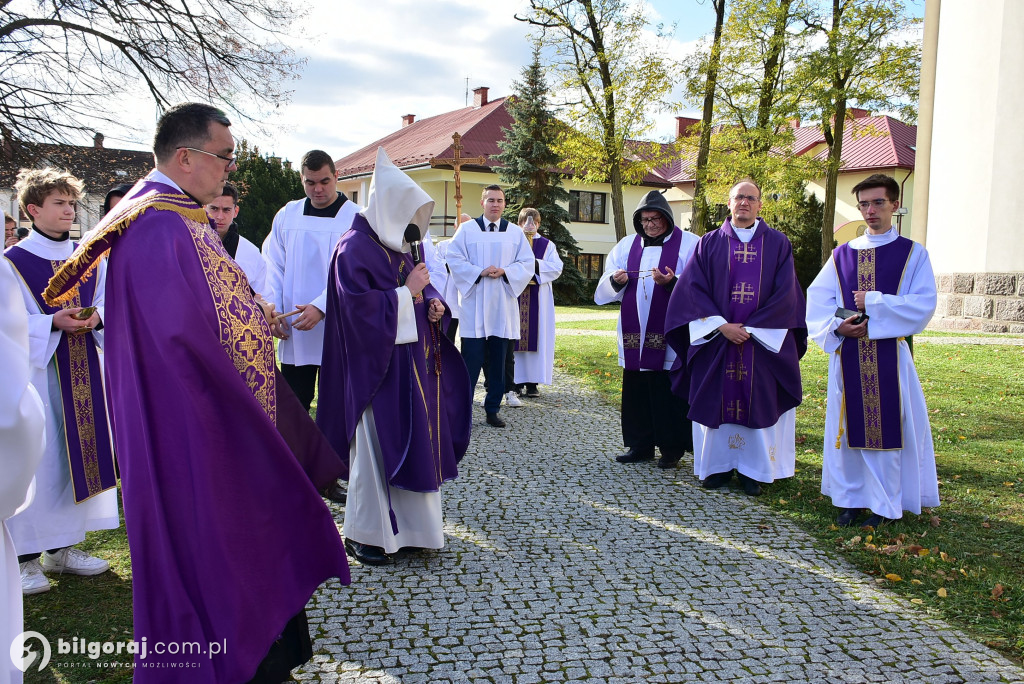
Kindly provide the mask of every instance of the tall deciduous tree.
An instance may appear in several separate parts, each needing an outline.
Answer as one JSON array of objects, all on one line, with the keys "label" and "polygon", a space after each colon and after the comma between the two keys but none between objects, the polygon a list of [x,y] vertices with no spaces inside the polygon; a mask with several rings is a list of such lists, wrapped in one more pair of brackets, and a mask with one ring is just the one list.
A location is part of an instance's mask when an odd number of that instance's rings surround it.
[{"label": "tall deciduous tree", "polygon": [[[716,52],[713,42],[710,53],[697,54],[689,64],[688,89],[693,96],[703,87],[706,110],[708,97],[712,92],[716,129],[713,135],[702,126],[702,137],[708,137],[708,152],[698,157],[696,174],[701,186],[701,197],[725,197],[729,187],[739,178],[750,177],[760,184],[771,209],[778,212],[797,209],[804,195],[790,191],[801,186],[799,182],[815,175],[819,166],[810,157],[797,157],[786,152],[793,147],[794,133],[789,121],[798,116],[801,100],[808,86],[793,77],[794,62],[804,45],[804,25],[801,20],[807,12],[804,0],[732,0],[730,12],[721,33],[720,60],[712,88],[711,58]],[[699,230],[711,227],[702,222]],[[699,212],[701,204],[694,199]]]},{"label": "tall deciduous tree", "polygon": [[564,224],[570,220],[564,205],[569,201],[569,194],[562,185],[561,159],[552,149],[558,125],[549,108],[547,85],[542,72],[539,51],[535,49],[532,64],[523,70],[522,80],[514,84],[514,92],[506,104],[514,122],[498,145],[503,152],[494,158],[500,165],[496,171],[506,187],[507,206],[506,217],[515,222],[522,207],[533,207],[541,213],[541,233],[554,242],[565,264],[562,274],[552,285],[558,304],[578,303],[585,297],[585,282],[575,264],[575,259],[580,253],[577,243]]},{"label": "tall deciduous tree", "polygon": [[716,21],[709,53],[703,73],[705,79],[702,115],[696,164],[693,209],[690,231],[702,236],[709,229],[709,205],[707,199],[707,189],[706,172],[709,158],[713,123],[715,95],[717,88],[717,82],[721,59],[721,49],[724,21],[726,10],[726,0],[711,0],[716,14]]},{"label": "tall deciduous tree", "polygon": [[207,0],[192,3],[179,0],[66,0],[43,2],[0,0],[0,138],[13,146],[22,140],[62,143],[94,130],[94,125],[125,126],[124,113],[118,99],[136,91],[141,83],[159,109],[181,100],[198,99],[220,105],[241,116],[255,113],[240,103],[252,101],[258,111],[264,106],[276,106],[288,95],[281,87],[299,64],[291,51],[279,42],[283,30],[303,14],[299,5],[288,0]]},{"label": "tall deciduous tree", "polygon": [[257,147],[250,147],[245,139],[238,142],[236,150],[238,170],[231,174],[231,181],[239,188],[239,233],[259,247],[269,233],[273,219],[279,209],[292,200],[302,198],[304,193],[299,172],[286,167],[278,158],[262,155]]},{"label": "tall deciduous tree", "polygon": [[565,128],[556,149],[567,165],[586,182],[610,182],[614,226],[619,240],[627,234],[622,189],[624,184],[638,182],[649,171],[674,157],[677,151],[670,146],[637,142],[653,129],[653,114],[665,107],[676,78],[677,68],[663,53],[664,27],[649,27],[642,3],[632,3],[625,0],[530,0],[530,12],[516,19],[538,28],[537,44],[545,49],[557,91],[568,96],[561,113],[570,125]]},{"label": "tall deciduous tree", "polygon": [[821,262],[827,261],[832,249],[836,198],[844,135],[850,104],[867,109],[898,110],[905,121],[915,121],[920,69],[920,41],[911,30],[918,21],[908,17],[903,0],[822,0],[816,15],[807,20],[807,25],[819,35],[822,45],[803,59],[799,77],[815,85],[809,96],[820,118],[828,151],[826,174],[824,212],[821,229]]}]

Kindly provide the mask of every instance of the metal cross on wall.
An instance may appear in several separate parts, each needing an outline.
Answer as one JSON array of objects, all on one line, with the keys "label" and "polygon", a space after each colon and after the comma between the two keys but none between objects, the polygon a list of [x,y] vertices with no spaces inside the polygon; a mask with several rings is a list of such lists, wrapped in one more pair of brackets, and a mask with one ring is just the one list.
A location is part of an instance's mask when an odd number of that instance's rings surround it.
[{"label": "metal cross on wall", "polygon": [[462,157],[461,153],[464,148],[461,142],[461,135],[456,131],[452,136],[453,142],[453,157],[447,158],[434,157],[429,160],[431,167],[451,166],[454,170],[454,174],[456,209],[456,225],[458,225],[462,212],[461,175],[461,166],[469,164],[483,166],[488,162],[485,156],[481,156],[469,158]]}]

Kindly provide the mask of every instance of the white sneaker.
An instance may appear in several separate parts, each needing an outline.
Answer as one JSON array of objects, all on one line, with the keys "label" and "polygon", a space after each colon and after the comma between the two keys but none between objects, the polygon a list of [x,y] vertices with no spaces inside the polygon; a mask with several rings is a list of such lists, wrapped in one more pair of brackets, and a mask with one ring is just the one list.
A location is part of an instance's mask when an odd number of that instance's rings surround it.
[{"label": "white sneaker", "polygon": [[74,547],[65,547],[52,554],[48,552],[43,552],[40,561],[41,568],[47,572],[66,573],[85,576],[97,575],[109,570],[109,562],[90,555]]},{"label": "white sneaker", "polygon": [[50,590],[50,583],[43,573],[39,560],[39,558],[20,563],[20,576],[23,595],[32,595],[46,592]]},{"label": "white sneaker", "polygon": [[524,406],[520,399],[517,393],[513,391],[509,391],[505,396],[506,400],[506,405],[509,407],[519,407]]}]

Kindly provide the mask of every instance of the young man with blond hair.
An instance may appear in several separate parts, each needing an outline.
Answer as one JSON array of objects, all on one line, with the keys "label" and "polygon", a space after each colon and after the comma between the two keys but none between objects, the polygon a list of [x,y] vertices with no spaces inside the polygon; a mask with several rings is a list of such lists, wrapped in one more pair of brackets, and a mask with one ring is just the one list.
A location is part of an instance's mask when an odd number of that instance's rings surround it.
[{"label": "young man with blond hair", "polygon": [[33,219],[31,234],[4,253],[19,277],[23,302],[29,317],[31,378],[46,407],[46,450],[36,473],[36,496],[30,505],[7,522],[19,557],[23,594],[47,592],[51,587],[43,571],[93,576],[109,569],[108,563],[72,547],[84,540],[86,531],[117,528],[119,522],[115,490],[116,480],[99,353],[102,343],[105,266],[101,261],[76,297],[61,306],[50,306],[41,294],[60,265],[70,257],[76,246],[69,237],[84,184],[65,170],[49,169],[22,169],[15,186],[22,211]]}]

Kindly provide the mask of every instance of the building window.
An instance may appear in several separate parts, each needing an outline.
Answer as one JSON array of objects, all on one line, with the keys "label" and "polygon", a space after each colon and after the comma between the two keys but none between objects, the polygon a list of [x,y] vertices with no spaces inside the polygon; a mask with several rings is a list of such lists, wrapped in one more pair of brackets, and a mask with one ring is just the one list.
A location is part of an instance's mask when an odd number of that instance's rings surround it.
[{"label": "building window", "polygon": [[576,266],[584,278],[590,280],[595,280],[600,278],[604,270],[605,255],[599,254],[585,254],[581,253],[576,258]]},{"label": "building window", "polygon": [[605,211],[607,194],[581,191],[570,191],[569,212],[571,221],[578,222],[605,223]]}]

